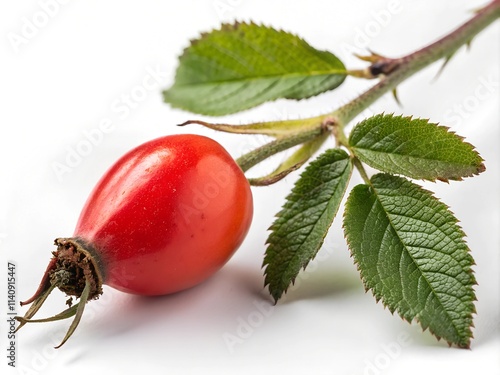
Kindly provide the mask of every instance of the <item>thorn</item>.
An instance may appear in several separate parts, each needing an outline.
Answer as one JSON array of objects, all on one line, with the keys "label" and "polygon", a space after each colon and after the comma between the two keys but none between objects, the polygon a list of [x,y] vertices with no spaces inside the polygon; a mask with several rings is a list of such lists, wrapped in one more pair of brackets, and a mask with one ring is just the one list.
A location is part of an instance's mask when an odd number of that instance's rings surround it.
[{"label": "thorn", "polygon": [[432,81],[433,82],[437,81],[437,80],[440,76],[442,73],[444,69],[447,65],[449,61],[450,61],[454,54],[453,52],[452,54],[446,57],[442,65],[436,74]]},{"label": "thorn", "polygon": [[394,98],[396,102],[399,106],[399,107],[403,107],[403,106],[400,100],[399,99],[397,92],[397,88],[394,88],[392,91],[393,98]]},{"label": "thorn", "polygon": [[472,39],[468,40],[466,43],[466,47],[467,51],[470,51],[472,42]]},{"label": "thorn", "polygon": [[366,62],[374,63],[381,60],[386,59],[385,57],[379,54],[372,51],[373,50],[368,49],[368,53],[369,51],[370,55],[362,55],[354,53],[354,56],[363,61],[368,61]]}]

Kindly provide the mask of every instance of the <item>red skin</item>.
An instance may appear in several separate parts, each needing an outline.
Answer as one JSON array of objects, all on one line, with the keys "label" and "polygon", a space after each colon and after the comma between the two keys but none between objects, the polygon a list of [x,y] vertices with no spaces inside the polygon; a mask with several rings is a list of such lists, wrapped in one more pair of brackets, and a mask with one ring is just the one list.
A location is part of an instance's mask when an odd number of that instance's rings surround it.
[{"label": "red skin", "polygon": [[162,295],[179,291],[196,285],[208,278],[225,264],[241,244],[250,226],[253,213],[252,194],[248,183],[242,171],[225,149],[211,139],[195,135],[173,135],[156,139],[141,145],[124,155],[103,176],[90,195],[82,211],[73,236],[88,242],[99,256],[103,283],[125,292],[143,295]]}]

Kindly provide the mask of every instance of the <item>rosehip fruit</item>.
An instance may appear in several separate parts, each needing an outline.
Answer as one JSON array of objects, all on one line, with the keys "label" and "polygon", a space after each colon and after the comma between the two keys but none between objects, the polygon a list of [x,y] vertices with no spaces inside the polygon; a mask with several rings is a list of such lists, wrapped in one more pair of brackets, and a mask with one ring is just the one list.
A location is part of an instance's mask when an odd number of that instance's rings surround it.
[{"label": "rosehip fruit", "polygon": [[[34,296],[20,305],[32,304],[24,317],[16,317],[20,322],[18,329],[28,322],[43,322],[75,317],[59,348],[71,336],[80,321],[86,302],[99,297],[105,284],[124,292],[142,295],[163,295],[189,288],[204,281],[222,267],[239,247],[249,230],[253,213],[252,196],[249,184],[242,171],[225,149],[211,138],[195,135],[173,135],[159,138],[140,145],[123,156],[105,173],[90,195],[81,213],[72,238],[59,238],[54,241],[57,247]],[[78,304],[72,305],[72,298],[68,302],[69,308],[51,318],[43,319],[31,319],[56,287],[68,295],[79,299]]]}]

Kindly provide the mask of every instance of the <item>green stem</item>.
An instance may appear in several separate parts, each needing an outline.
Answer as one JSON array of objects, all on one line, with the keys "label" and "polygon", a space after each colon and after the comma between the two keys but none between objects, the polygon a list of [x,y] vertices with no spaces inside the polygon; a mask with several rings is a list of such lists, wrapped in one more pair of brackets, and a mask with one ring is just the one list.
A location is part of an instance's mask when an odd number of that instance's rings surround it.
[{"label": "green stem", "polygon": [[354,165],[360,174],[366,184],[369,185],[371,184],[370,179],[362,163],[357,157],[353,156],[352,155],[352,160]]},{"label": "green stem", "polygon": [[500,0],[494,0],[476,13],[474,17],[447,35],[435,42],[413,53],[398,59],[386,59],[387,64],[392,66],[390,73],[385,76],[374,86],[350,102],[325,116],[331,116],[337,119],[340,128],[338,133],[343,134],[343,127],[364,110],[386,93],[396,88],[397,85],[424,68],[438,60],[452,56],[460,47],[470,42],[474,37],[498,18],[500,17]]},{"label": "green stem", "polygon": [[320,125],[318,127],[282,137],[268,143],[242,156],[236,160],[236,162],[244,172],[251,168],[257,164],[273,155],[295,146],[315,139],[323,135],[328,128]]}]

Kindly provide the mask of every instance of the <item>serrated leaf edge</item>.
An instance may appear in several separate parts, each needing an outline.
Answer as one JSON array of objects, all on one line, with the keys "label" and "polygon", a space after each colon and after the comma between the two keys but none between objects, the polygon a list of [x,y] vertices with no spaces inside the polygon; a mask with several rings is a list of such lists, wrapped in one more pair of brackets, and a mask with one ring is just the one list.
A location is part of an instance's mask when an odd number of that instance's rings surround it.
[{"label": "serrated leaf edge", "polygon": [[[340,201],[332,221],[322,237],[322,241],[320,245],[313,256],[305,263],[301,266],[301,270],[305,270],[309,263],[314,260],[323,243],[328,231],[337,215],[341,203]],[[299,274],[298,274],[293,278],[292,277],[291,282],[285,289],[278,293],[274,293],[270,291],[273,298],[276,304],[281,297],[286,294],[289,288],[295,284],[295,281]],[[265,257],[261,267],[264,271],[265,276],[264,287],[268,287],[270,283],[267,276],[266,270],[269,263]],[[279,212],[275,214],[275,219],[282,217],[284,210],[285,206],[288,202],[290,196],[292,196],[294,192],[292,191],[286,198],[284,204]],[[350,165],[350,172],[348,178],[348,182],[352,175],[353,170],[352,161],[350,157],[346,154],[346,160],[348,160]],[[267,229],[271,231],[275,229],[276,223],[276,219]],[[348,184],[347,182],[343,192],[343,196],[344,198],[347,191]],[[265,245],[270,244],[269,239],[271,235],[266,239]],[[309,166],[304,170],[301,176],[308,170]],[[324,215],[324,211],[320,217],[320,218]]]},{"label": "serrated leaf edge", "polygon": [[[216,32],[235,31],[242,26],[249,26],[262,27],[276,32],[280,34],[287,34],[299,40],[300,42],[313,49],[319,54],[315,56],[323,60],[322,53],[330,53],[341,63],[344,68],[339,70],[336,69],[324,71],[319,71],[314,74],[308,73],[304,78],[326,75],[327,76],[339,75],[343,77],[339,84],[332,88],[316,93],[308,95],[304,95],[300,98],[296,98],[289,96],[289,94],[272,99],[266,100],[266,102],[272,102],[282,98],[290,100],[301,101],[317,96],[334,89],[341,85],[347,76],[347,71],[343,62],[334,54],[327,50],[321,50],[312,46],[303,38],[294,33],[260,23],[240,21],[236,21],[233,23],[222,23],[220,28],[200,33],[198,37],[193,38],[189,40],[189,45],[184,48],[178,59],[179,63],[177,67],[173,84],[162,92],[163,101],[169,104],[172,108],[176,108],[204,115],[213,116],[220,116],[235,113],[234,111],[220,110],[193,109],[181,102],[172,102],[169,98],[169,92],[175,87],[179,88],[185,86],[193,87],[198,85],[226,83],[232,80],[225,80],[221,82],[213,81],[206,83],[191,83],[188,85],[177,84],[177,70],[182,65],[182,60],[189,51],[190,48],[201,42],[211,34]],[[239,82],[250,81],[258,79],[277,77],[275,78],[283,77],[283,75],[277,75],[275,76],[270,75],[253,78],[233,80]],[[262,104],[248,105],[244,106],[236,112],[248,110]],[[293,77],[295,74],[286,74],[287,77]],[[297,78],[305,74],[296,74]],[[300,85],[302,81],[295,84]]]},{"label": "serrated leaf edge", "polygon": [[[473,152],[475,152],[479,159],[480,164],[477,167],[476,172],[467,175],[463,175],[456,178],[450,178],[436,177],[435,179],[425,178],[420,178],[420,179],[400,173],[395,173],[385,172],[371,165],[370,166],[384,173],[403,176],[413,180],[418,180],[434,182],[440,181],[448,184],[450,180],[455,181],[463,181],[464,178],[476,176],[485,171],[486,167],[484,164],[484,160],[479,153],[474,145],[466,141],[464,137],[458,134],[448,126],[438,123],[430,122],[430,118],[421,118],[410,115],[406,116],[402,115],[397,115],[393,112],[389,113],[382,112],[382,113],[374,115],[359,122],[358,124],[371,118],[389,116],[392,118],[398,118],[408,120],[408,121],[417,120],[425,121],[425,123],[444,129],[447,133],[456,137],[465,145],[469,146]],[[353,153],[358,156],[355,146],[351,148]],[[348,138],[349,142],[350,142],[352,131]],[[370,150],[370,152],[377,153],[377,151]],[[431,161],[436,159],[427,159]],[[380,153],[385,154],[381,150]],[[421,159],[426,159],[424,158],[418,157]]]},{"label": "serrated leaf edge", "polygon": [[[348,230],[345,225],[345,221],[343,220],[342,227],[345,239],[349,249],[350,255],[359,273],[366,293],[371,292],[377,303],[378,303],[382,300],[383,307],[388,309],[393,316],[396,311],[399,317],[410,324],[414,322],[419,324],[424,332],[429,329],[432,335],[439,341],[443,338],[431,330],[429,326],[423,327],[417,316],[412,319],[408,319],[400,314],[397,308],[393,309],[384,302],[382,295],[377,295],[374,290],[367,285],[363,275],[363,273],[359,266],[359,262],[355,259],[349,239],[347,235]],[[465,239],[466,235],[461,226],[459,225],[460,221],[456,218],[455,214],[451,211],[449,206],[437,198],[432,191],[428,190],[416,184],[423,192],[426,192],[433,199],[437,201],[445,207],[455,220],[454,224],[455,224],[461,235],[465,244]],[[477,312],[474,304],[470,314],[467,318],[471,321],[467,337],[468,341],[467,345],[461,346],[457,343],[446,340],[448,346],[450,347],[454,344],[462,348],[469,349],[470,347],[470,341],[474,338],[472,328],[474,328],[473,317]],[[473,267],[476,263],[471,256],[472,262],[466,273],[467,272],[471,278],[471,284],[473,296],[472,301],[478,301],[473,287],[478,284],[474,276],[474,271]],[[362,185],[369,186],[376,196],[376,191],[370,183],[369,185],[363,184],[359,184]],[[348,210],[344,210],[343,218],[344,220]],[[468,254],[471,254],[470,248],[466,245]],[[427,280],[426,281],[431,289],[433,289]],[[388,172],[383,174],[391,175]],[[392,221],[388,217],[389,222]]]}]

